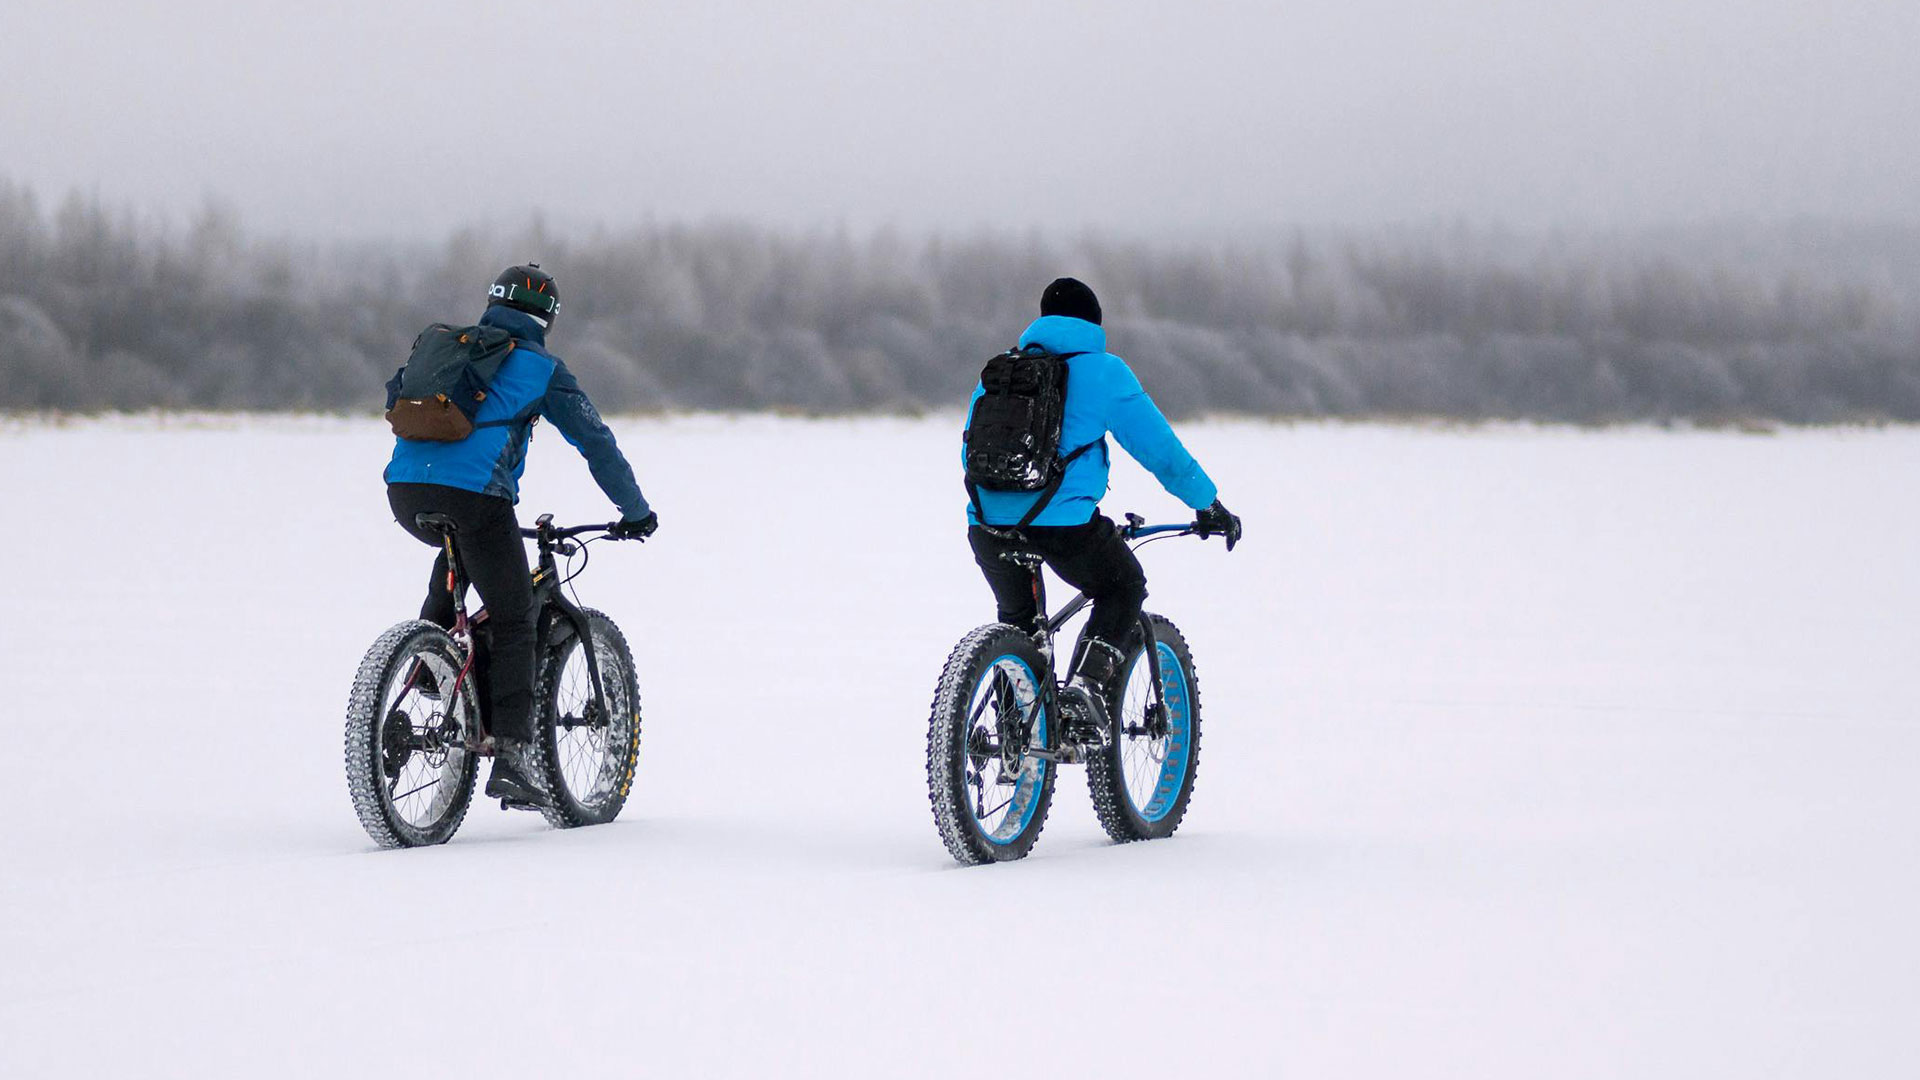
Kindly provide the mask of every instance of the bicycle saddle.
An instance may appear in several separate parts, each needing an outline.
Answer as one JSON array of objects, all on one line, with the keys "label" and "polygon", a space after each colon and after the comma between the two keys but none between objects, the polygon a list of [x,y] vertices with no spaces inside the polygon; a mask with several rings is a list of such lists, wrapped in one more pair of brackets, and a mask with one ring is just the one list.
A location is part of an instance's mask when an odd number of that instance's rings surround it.
[{"label": "bicycle saddle", "polygon": [[421,513],[415,516],[415,524],[422,529],[447,534],[453,534],[457,532],[456,524],[448,515],[436,513]]}]

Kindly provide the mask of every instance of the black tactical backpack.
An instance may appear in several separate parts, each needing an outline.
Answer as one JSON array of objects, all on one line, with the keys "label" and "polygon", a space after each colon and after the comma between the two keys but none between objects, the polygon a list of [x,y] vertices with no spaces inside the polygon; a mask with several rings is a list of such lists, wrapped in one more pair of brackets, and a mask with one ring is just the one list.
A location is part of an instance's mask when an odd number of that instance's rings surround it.
[{"label": "black tactical backpack", "polygon": [[499,426],[513,421],[494,421],[476,426],[473,417],[486,399],[492,379],[515,346],[510,333],[497,327],[472,326],[460,327],[435,322],[417,336],[407,362],[387,384],[389,406],[386,416],[395,435],[408,440],[457,443],[471,435],[477,426]]},{"label": "black tactical backpack", "polygon": [[1069,464],[1101,442],[1096,440],[1061,457],[1060,452],[1069,358],[1083,353],[1054,354],[1035,346],[1006,351],[990,359],[981,373],[982,394],[973,405],[965,435],[965,482],[977,516],[983,517],[978,491],[1042,492],[1014,529],[1025,528],[1045,509],[1059,488]]}]

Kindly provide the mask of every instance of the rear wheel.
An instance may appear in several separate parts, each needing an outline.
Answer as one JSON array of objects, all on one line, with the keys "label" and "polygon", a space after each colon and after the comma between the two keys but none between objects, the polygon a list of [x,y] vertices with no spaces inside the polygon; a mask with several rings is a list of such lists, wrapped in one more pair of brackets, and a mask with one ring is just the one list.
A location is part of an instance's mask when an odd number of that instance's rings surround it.
[{"label": "rear wheel", "polygon": [[553,826],[564,828],[607,823],[618,817],[630,791],[637,762],[641,721],[636,672],[630,650],[620,629],[602,612],[586,609],[604,699],[596,699],[582,639],[573,633],[547,654],[536,700],[543,706],[535,743],[540,763],[553,798],[543,812]]},{"label": "rear wheel", "polygon": [[350,797],[364,828],[376,842],[388,848],[445,843],[456,832],[469,806],[477,769],[475,755],[468,749],[468,734],[477,730],[476,695],[472,679],[460,680],[462,654],[445,630],[433,623],[416,620],[396,625],[384,633],[366,653],[356,675],[344,724],[345,762]]},{"label": "rear wheel", "polygon": [[927,745],[928,787],[936,825],[951,855],[968,865],[1024,858],[1037,840],[1049,809],[1056,776],[1052,763],[1024,755],[1025,748],[1045,745],[1048,722],[1042,689],[1051,672],[1032,637],[1006,624],[991,624],[975,629],[954,648],[946,663],[932,704]]},{"label": "rear wheel", "polygon": [[1163,691],[1158,700],[1153,691],[1152,667],[1138,633],[1121,669],[1121,680],[1109,705],[1115,719],[1111,745],[1089,761],[1088,783],[1097,816],[1110,837],[1118,842],[1169,837],[1178,828],[1186,811],[1196,778],[1200,731],[1200,696],[1192,658],[1184,637],[1168,619],[1151,614]]}]

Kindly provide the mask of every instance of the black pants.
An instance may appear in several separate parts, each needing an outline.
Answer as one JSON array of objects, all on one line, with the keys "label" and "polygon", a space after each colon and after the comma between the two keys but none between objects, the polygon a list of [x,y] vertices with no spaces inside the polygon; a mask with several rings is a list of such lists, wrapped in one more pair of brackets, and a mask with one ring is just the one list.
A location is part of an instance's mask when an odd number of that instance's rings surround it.
[{"label": "black pants", "polygon": [[1030,526],[1022,531],[1028,541],[1022,544],[976,525],[969,528],[969,541],[978,564],[995,596],[999,621],[1025,627],[1031,625],[1037,616],[1031,572],[1000,557],[1005,552],[1023,549],[1039,553],[1060,578],[1095,601],[1084,635],[1094,637],[1123,650],[1138,622],[1147,591],[1143,568],[1110,519],[1098,513],[1087,524],[1075,526]]},{"label": "black pants", "polygon": [[397,522],[414,537],[438,549],[420,618],[451,629],[455,616],[454,599],[447,586],[447,561],[440,534],[418,527],[415,516],[429,512],[447,515],[456,523],[455,546],[466,576],[477,589],[488,613],[484,635],[491,697],[490,730],[496,737],[532,739],[532,690],[535,635],[531,574],[513,505],[508,499],[435,484],[397,483],[388,486],[389,502]]}]

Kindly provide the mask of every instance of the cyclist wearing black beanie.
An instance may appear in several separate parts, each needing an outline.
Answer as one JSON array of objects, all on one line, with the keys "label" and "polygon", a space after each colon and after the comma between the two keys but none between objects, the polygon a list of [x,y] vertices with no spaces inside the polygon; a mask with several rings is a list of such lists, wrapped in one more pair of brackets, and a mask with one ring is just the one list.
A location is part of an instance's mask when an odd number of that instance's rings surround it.
[{"label": "cyclist wearing black beanie", "polygon": [[[1098,502],[1108,489],[1109,459],[1106,437],[1109,433],[1173,495],[1197,511],[1196,524],[1203,533],[1223,533],[1231,549],[1241,536],[1241,523],[1218,501],[1216,485],[1186,449],[1125,361],[1108,351],[1100,304],[1092,288],[1074,278],[1060,277],[1042,293],[1039,316],[1020,337],[1019,347],[1064,358],[1067,374],[1056,446],[1064,465],[1052,490],[999,490],[970,482],[969,539],[977,562],[995,596],[999,621],[1030,628],[1037,617],[1030,573],[1001,557],[1012,548],[1039,552],[1060,577],[1095,601],[1071,684],[1099,707],[1124,655],[1126,640],[1138,621],[1146,594],[1145,572],[1112,521],[1099,512]],[[974,409],[962,447],[973,444]],[[972,395],[976,406],[986,394],[984,382]]]}]

